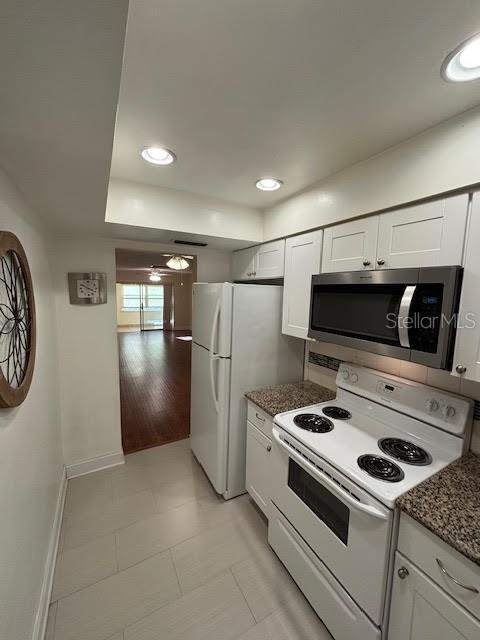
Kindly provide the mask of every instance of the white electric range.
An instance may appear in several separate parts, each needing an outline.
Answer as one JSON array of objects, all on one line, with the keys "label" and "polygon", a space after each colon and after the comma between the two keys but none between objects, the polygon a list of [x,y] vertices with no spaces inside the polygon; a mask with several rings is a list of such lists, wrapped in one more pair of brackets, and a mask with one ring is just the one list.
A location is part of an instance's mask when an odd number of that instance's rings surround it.
[{"label": "white electric range", "polygon": [[272,458],[272,512],[269,524],[269,542],[336,640],[379,640],[386,626],[387,603],[398,517],[395,511],[395,502],[400,496],[456,459],[468,448],[473,410],[473,402],[437,389],[354,365],[342,363],[337,374],[337,397],[332,401],[277,415],[274,420]]}]

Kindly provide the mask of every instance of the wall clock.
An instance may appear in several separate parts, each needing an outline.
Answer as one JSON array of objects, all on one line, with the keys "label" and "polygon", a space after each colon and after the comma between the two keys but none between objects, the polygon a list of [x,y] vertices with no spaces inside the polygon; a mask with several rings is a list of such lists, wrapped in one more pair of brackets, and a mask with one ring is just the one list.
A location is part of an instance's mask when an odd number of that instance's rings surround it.
[{"label": "wall clock", "polygon": [[84,305],[92,305],[103,304],[107,302],[106,277],[104,273],[89,272],[85,273],[68,273],[69,293],[71,304]]},{"label": "wall clock", "polygon": [[36,337],[35,306],[32,279],[26,255],[20,241],[13,233],[0,231],[0,407],[15,407],[22,403],[29,390],[34,370]]}]

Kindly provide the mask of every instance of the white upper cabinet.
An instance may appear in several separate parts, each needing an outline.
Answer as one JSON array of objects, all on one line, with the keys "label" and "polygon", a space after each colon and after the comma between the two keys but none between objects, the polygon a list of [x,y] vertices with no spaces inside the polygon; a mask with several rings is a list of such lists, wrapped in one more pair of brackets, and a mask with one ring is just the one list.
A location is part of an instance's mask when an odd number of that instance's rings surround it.
[{"label": "white upper cabinet", "polygon": [[251,248],[237,251],[233,255],[233,279],[237,281],[242,281],[268,279],[276,279],[284,277],[284,264],[285,240],[281,239]]},{"label": "white upper cabinet", "polygon": [[322,272],[356,271],[375,268],[376,253],[378,230],[378,216],[371,216],[326,228],[324,232],[322,266]]},{"label": "white upper cabinet", "polygon": [[475,194],[473,198],[470,222],[468,232],[465,253],[463,281],[457,328],[455,349],[452,374],[468,379],[480,382],[480,253],[479,249],[480,229],[480,194]]},{"label": "white upper cabinet", "polygon": [[379,215],[379,225],[376,268],[399,268],[450,265],[461,265],[468,207],[468,194],[461,195],[398,210]]},{"label": "white upper cabinet", "polygon": [[460,195],[360,219],[330,227],[325,229],[322,265],[322,272],[348,271],[450,265],[461,265],[468,209],[468,194]]},{"label": "white upper cabinet", "polygon": [[283,305],[282,333],[304,339],[308,337],[310,299],[311,276],[320,273],[323,231],[319,230],[286,239],[285,250],[285,267]]},{"label": "white upper cabinet", "polygon": [[255,261],[256,247],[245,249],[233,253],[233,280],[245,280],[252,279],[255,268]]},{"label": "white upper cabinet", "polygon": [[285,239],[271,242],[259,246],[256,251],[254,275],[255,279],[271,279],[282,278],[284,275],[284,267]]}]

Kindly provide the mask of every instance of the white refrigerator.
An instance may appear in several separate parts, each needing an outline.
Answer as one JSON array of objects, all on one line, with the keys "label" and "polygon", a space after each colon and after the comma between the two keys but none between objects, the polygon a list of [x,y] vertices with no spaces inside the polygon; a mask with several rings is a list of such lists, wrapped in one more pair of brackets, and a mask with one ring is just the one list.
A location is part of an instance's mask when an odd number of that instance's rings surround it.
[{"label": "white refrigerator", "polygon": [[191,428],[191,449],[206,473],[216,491],[227,499],[245,493],[246,428],[247,418],[245,392],[272,385],[303,380],[304,342],[281,334],[283,286],[221,283],[194,283],[193,288]]}]

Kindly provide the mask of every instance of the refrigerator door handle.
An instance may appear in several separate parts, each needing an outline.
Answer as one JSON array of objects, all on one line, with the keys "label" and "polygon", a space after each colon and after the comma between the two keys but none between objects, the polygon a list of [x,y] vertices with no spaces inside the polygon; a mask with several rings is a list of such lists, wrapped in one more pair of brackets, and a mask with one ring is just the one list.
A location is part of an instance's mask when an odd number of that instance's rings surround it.
[{"label": "refrigerator door handle", "polygon": [[218,328],[218,323],[220,315],[221,309],[221,298],[219,297],[217,301],[212,324],[211,336],[210,345],[210,352],[212,357],[217,357],[217,354],[215,352],[215,339],[217,334]]},{"label": "refrigerator door handle", "polygon": [[219,412],[219,402],[216,393],[215,375],[214,370],[214,362],[220,359],[220,356],[214,355],[210,355],[210,377],[212,396],[215,408],[217,415]]}]

